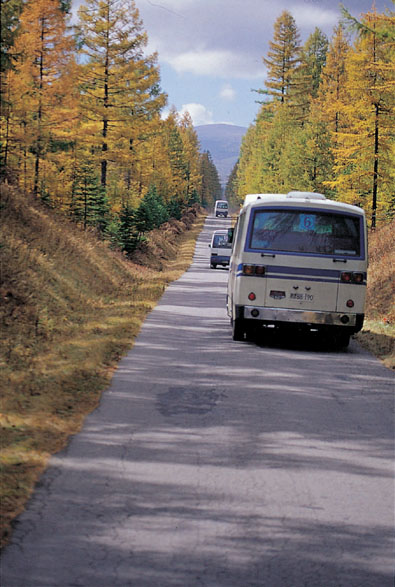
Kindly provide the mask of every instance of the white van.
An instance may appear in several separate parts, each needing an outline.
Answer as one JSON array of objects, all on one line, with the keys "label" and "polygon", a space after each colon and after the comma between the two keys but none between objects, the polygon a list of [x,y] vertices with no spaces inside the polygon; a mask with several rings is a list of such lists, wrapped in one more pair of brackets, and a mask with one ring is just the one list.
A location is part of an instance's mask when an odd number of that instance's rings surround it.
[{"label": "white van", "polygon": [[215,206],[214,213],[215,217],[224,216],[222,217],[227,217],[229,208],[228,203],[226,200],[218,200],[215,202]]},{"label": "white van", "polygon": [[347,346],[351,335],[363,327],[367,271],[367,232],[364,212],[361,208],[327,199],[321,194],[306,192],[291,192],[286,195],[265,195],[242,208],[235,229],[230,229],[230,237],[233,241],[227,296],[227,312],[231,319],[233,340],[242,340],[251,332],[259,328],[281,328],[290,327],[333,335],[339,346]]},{"label": "white van", "polygon": [[213,233],[210,245],[208,246],[211,248],[210,261],[210,267],[215,269],[219,265],[225,267],[229,265],[230,259],[231,250],[232,246],[228,239],[228,230],[218,230]]}]

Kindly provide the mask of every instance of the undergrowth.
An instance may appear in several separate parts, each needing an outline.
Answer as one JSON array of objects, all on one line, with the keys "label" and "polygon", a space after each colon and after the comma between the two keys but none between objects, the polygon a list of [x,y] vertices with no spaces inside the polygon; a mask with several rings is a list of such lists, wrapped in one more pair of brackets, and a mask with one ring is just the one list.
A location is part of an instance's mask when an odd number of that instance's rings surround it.
[{"label": "undergrowth", "polygon": [[368,279],[366,306],[366,317],[363,330],[355,336],[356,340],[365,348],[382,360],[385,366],[391,369],[395,369],[395,254],[394,240],[395,220],[369,233],[369,256]]},{"label": "undergrowth", "polygon": [[108,386],[114,368],[121,358],[132,346],[146,315],[155,305],[169,282],[179,277],[191,262],[197,235],[201,231],[204,219],[203,212],[196,206],[185,213],[181,221],[172,220],[150,234],[148,240],[136,253],[133,261],[112,250],[93,233],[85,232],[75,225],[57,216],[32,199],[23,197],[7,186],[2,186],[0,248],[1,271],[0,306],[1,340],[0,385],[1,397],[1,520],[2,546],[8,541],[12,521],[23,508],[50,455],[61,449],[70,435],[78,432],[86,415],[97,406],[102,391]]}]

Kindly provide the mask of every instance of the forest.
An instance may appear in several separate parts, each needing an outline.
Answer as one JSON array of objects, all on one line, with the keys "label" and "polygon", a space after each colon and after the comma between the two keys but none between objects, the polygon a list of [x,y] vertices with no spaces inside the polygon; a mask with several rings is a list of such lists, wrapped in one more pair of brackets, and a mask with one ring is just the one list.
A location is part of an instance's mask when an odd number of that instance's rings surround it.
[{"label": "forest", "polygon": [[[206,207],[222,195],[217,172],[209,152],[201,153],[198,138],[189,115],[179,116],[174,108],[164,120],[161,115],[168,98],[161,88],[157,54],[146,55],[148,37],[134,0],[86,0],[79,10],[77,24],[70,25],[71,0],[1,0],[1,128],[0,179],[14,185],[25,194],[29,193],[84,227],[94,227],[101,236],[130,254],[146,233],[171,217],[178,218],[186,207],[197,202]],[[225,195],[237,210],[246,193],[285,192],[294,189],[324,192],[329,197],[364,207],[372,228],[393,218],[395,205],[394,183],[394,15],[372,11],[355,19],[343,9],[344,15],[330,39],[317,27],[303,45],[294,17],[286,10],[278,17],[263,65],[267,72],[264,88],[256,89],[260,109],[243,142],[238,162],[229,179]]]},{"label": "forest", "polygon": [[193,203],[209,206],[222,194],[217,171],[208,152],[201,153],[197,136],[188,113],[180,118],[174,108],[164,121],[160,115],[168,99],[160,86],[160,75],[156,54],[146,55],[148,38],[134,0],[88,0],[80,7],[77,25],[70,26],[71,0],[2,0],[1,91],[1,180],[17,187],[23,194],[30,194],[87,229],[92,227],[103,238],[130,254],[144,238],[144,234],[172,218],[179,219],[184,210]]},{"label": "forest", "polygon": [[[0,547],[8,542],[14,519],[23,509],[50,455],[60,450],[81,427],[85,416],[97,406],[121,357],[131,348],[142,324],[170,282],[180,277],[191,263],[196,239],[204,224],[205,210],[222,194],[217,171],[209,153],[202,153],[190,116],[179,117],[173,109],[165,120],[161,114],[168,98],[161,88],[157,55],[146,55],[147,37],[134,0],[85,0],[74,28],[70,22],[71,0],[1,0],[1,136],[0,169],[2,222],[0,228],[1,286],[0,322],[3,328],[0,344],[0,379],[2,440],[0,502]],[[370,235],[367,325],[358,340],[394,369],[393,247],[394,185],[393,170],[394,18],[374,12],[364,15],[350,38],[344,25],[338,26],[331,41],[317,28],[302,47],[293,17],[284,12],[276,22],[269,53],[263,58],[269,74],[264,89],[257,90],[261,103],[259,115],[245,135],[239,160],[228,182],[227,196],[236,211],[247,192],[284,192],[292,189],[317,190],[337,199],[364,206],[374,230]]]},{"label": "forest", "polygon": [[227,198],[236,206],[240,206],[246,193],[286,193],[291,190],[318,191],[333,199],[364,207],[370,227],[374,229],[378,223],[388,223],[394,216],[395,209],[394,176],[394,64],[395,18],[393,14],[381,14],[373,10],[356,20],[343,8],[344,17],[335,29],[331,40],[317,27],[302,46],[295,18],[286,10],[275,21],[273,36],[268,53],[262,58],[268,72],[264,88],[256,90],[260,98],[260,110],[256,120],[249,128],[243,141],[239,160],[230,177],[226,189]]}]

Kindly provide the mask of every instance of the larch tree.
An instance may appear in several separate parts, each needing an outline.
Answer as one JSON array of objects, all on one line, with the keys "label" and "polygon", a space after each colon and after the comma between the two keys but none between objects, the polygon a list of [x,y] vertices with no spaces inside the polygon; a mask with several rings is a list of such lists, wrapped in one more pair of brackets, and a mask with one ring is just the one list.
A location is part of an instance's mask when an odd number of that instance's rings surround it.
[{"label": "larch tree", "polygon": [[335,192],[329,190],[327,181],[332,178],[333,174],[332,134],[329,129],[329,124],[322,118],[320,106],[316,100],[312,99],[310,105],[309,115],[305,122],[303,129],[302,143],[303,147],[303,157],[302,164],[305,178],[306,188],[315,191],[335,197]]},{"label": "larch tree", "polygon": [[243,137],[240,147],[240,153],[237,168],[235,171],[236,175],[234,183],[236,190],[236,194],[234,199],[234,203],[242,204],[245,195],[251,191],[249,185],[248,178],[250,166],[251,168],[250,162],[254,152],[254,142],[256,130],[256,123],[250,125],[247,130],[247,131]]},{"label": "larch tree", "polygon": [[274,24],[274,31],[273,40],[269,42],[270,49],[263,61],[267,68],[267,77],[265,83],[266,91],[259,90],[260,93],[265,93],[284,103],[289,96],[293,81],[293,77],[300,63],[300,37],[294,17],[287,11],[283,11]]},{"label": "larch tree", "polygon": [[231,206],[238,208],[239,204],[238,197],[237,180],[238,160],[233,167],[231,172],[228,178],[225,188],[225,197],[228,201]]},{"label": "larch tree", "polygon": [[260,175],[258,189],[262,192],[284,193],[293,189],[301,189],[302,182],[299,175],[304,174],[302,139],[302,130],[289,105],[286,103],[277,105],[274,118],[267,130],[263,139],[261,149]]},{"label": "larch tree", "polygon": [[200,167],[202,179],[201,192],[201,197],[202,205],[206,207],[213,206],[216,200],[222,198],[222,190],[217,169],[212,159],[211,155],[207,150],[201,154],[200,163]]},{"label": "larch tree", "polygon": [[197,134],[194,128],[191,116],[186,112],[182,117],[180,121],[179,130],[183,144],[183,148],[187,166],[187,181],[185,198],[185,202],[188,203],[195,198],[195,194],[199,192],[201,187],[201,177],[199,161],[200,159],[200,146]]},{"label": "larch tree", "polygon": [[313,33],[310,35],[302,49],[301,58],[305,65],[311,83],[309,91],[310,95],[314,98],[316,97],[321,80],[322,69],[325,67],[329,43],[326,35],[317,27],[316,27]]},{"label": "larch tree", "polygon": [[325,65],[328,46],[328,40],[325,34],[317,27],[314,32],[310,35],[300,52],[300,64],[293,75],[292,84],[290,91],[290,99],[288,102],[292,109],[293,117],[303,126],[309,115],[311,101],[316,97],[321,80],[321,76],[322,70]]},{"label": "larch tree", "polygon": [[170,112],[165,122],[167,137],[167,150],[169,159],[171,175],[170,178],[170,199],[182,206],[186,198],[188,182],[188,163],[179,126],[179,118],[175,112]]},{"label": "larch tree", "polygon": [[159,114],[166,101],[166,96],[161,91],[159,85],[159,73],[156,54],[147,56],[143,53],[147,45],[147,37],[134,0],[88,0],[79,10],[79,31],[82,44],[82,56],[80,83],[81,93],[81,100],[86,132],[86,139],[100,167],[101,185],[106,189],[108,181],[109,164],[113,163],[116,169],[123,169],[127,181],[127,166],[133,167],[139,142],[145,140],[153,124],[158,124]]},{"label": "larch tree", "polygon": [[350,51],[350,45],[345,35],[343,26],[340,25],[334,29],[334,33],[329,45],[325,64],[321,72],[321,82],[318,89],[317,96],[318,103],[320,107],[320,117],[329,124],[329,129],[332,133],[332,141],[335,145],[338,139],[337,134],[346,121],[342,118],[341,112],[344,103],[347,102],[347,79],[346,64],[348,52]]},{"label": "larch tree", "polygon": [[[0,90],[1,112],[2,122],[7,123],[7,117],[9,113],[9,102],[7,97],[8,91],[7,76],[7,72],[12,68],[15,63],[17,56],[14,51],[14,42],[18,34],[19,20],[23,7],[23,0],[0,0],[1,12],[0,33]],[[3,129],[2,145],[7,144],[5,129]]]},{"label": "larch tree", "polygon": [[[34,195],[43,195],[47,188],[49,170],[42,169],[45,165],[45,157],[48,152],[55,149],[54,144],[58,139],[65,140],[66,127],[71,128],[73,116],[72,109],[74,62],[73,56],[74,42],[71,36],[67,34],[65,14],[61,9],[59,0],[32,0],[27,2],[21,15],[18,35],[15,41],[13,49],[18,58],[9,75],[8,83],[10,88],[9,97],[11,112],[11,131],[9,137],[10,146],[23,155],[16,160],[15,167],[24,169],[24,182],[26,188],[29,181]],[[53,175],[58,175],[54,170]]]},{"label": "larch tree", "polygon": [[394,183],[394,65],[394,40],[392,32],[395,22],[395,16],[380,14],[374,11],[364,15],[358,37],[346,63],[346,83],[347,97],[340,107],[346,125],[338,132],[339,140],[334,150],[335,162],[334,166],[335,178],[330,184],[350,203],[362,205],[371,216],[371,226],[375,229],[378,217],[382,220],[392,216],[394,212],[391,194]]},{"label": "larch tree", "polygon": [[235,184],[237,188],[237,200],[239,204],[243,204],[245,194],[250,193],[258,192],[262,177],[263,163],[262,164],[265,139],[271,126],[272,114],[274,107],[273,102],[269,102],[262,105],[260,111],[254,124],[250,125],[242,140],[240,148],[240,155],[237,167]]}]

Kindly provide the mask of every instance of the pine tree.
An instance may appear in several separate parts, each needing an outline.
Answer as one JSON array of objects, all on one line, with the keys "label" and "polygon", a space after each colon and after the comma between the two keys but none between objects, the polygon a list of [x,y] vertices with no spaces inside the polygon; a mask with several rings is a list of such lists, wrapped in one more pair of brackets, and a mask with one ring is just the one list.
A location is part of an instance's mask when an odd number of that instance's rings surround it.
[{"label": "pine tree", "polygon": [[79,166],[74,180],[73,193],[73,197],[70,208],[71,215],[76,219],[83,224],[84,230],[89,226],[95,226],[102,235],[105,231],[109,221],[109,207],[105,193],[100,183],[99,177],[91,161],[83,161]]},{"label": "pine tree", "polygon": [[157,228],[162,224],[168,220],[168,214],[162,198],[158,193],[156,187],[152,186],[148,193],[144,197],[134,215],[134,224],[138,233],[145,233]]},{"label": "pine tree", "polygon": [[114,232],[116,233],[114,239],[121,249],[121,250],[125,252],[127,256],[131,256],[135,250],[139,242],[139,236],[136,230],[134,212],[129,203],[125,203],[122,207],[119,216],[119,222],[118,229]]}]

